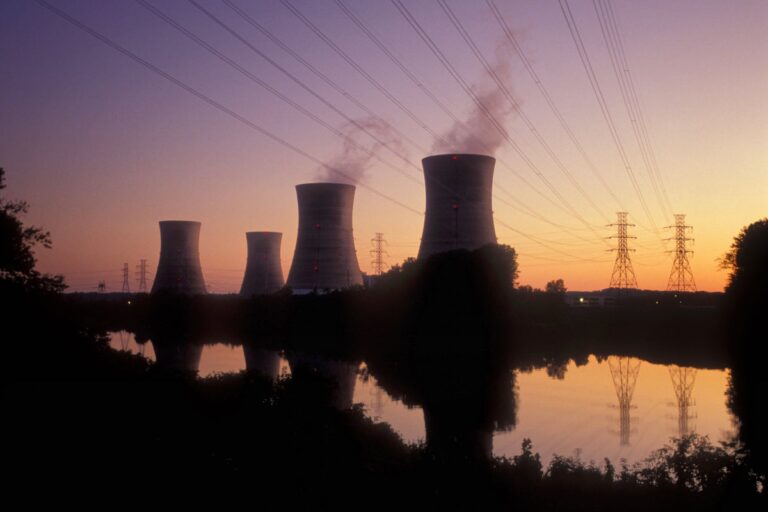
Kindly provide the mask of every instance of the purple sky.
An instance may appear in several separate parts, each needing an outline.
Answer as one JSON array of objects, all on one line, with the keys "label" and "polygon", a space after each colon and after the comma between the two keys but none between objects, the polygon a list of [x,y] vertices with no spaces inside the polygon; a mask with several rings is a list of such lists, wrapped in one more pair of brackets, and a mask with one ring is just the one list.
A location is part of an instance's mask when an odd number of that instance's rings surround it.
[{"label": "purple sky", "polygon": [[[295,184],[316,179],[318,164],[259,134],[91,37],[30,0],[5,0],[0,6],[0,164],[8,171],[9,195],[32,203],[27,219],[52,231],[55,249],[39,253],[42,269],[66,274],[73,290],[86,290],[104,278],[111,289],[119,288],[121,264],[147,258],[153,268],[159,251],[158,219],[183,218],[203,221],[201,249],[205,275],[214,292],[237,290],[245,262],[245,230],[284,231],[283,266],[287,275],[296,234]],[[725,278],[715,262],[742,226],[766,215],[768,151],[768,69],[763,62],[768,50],[768,1],[617,1],[613,5],[661,175],[675,213],[686,213],[697,238],[693,266],[700,289],[721,289]],[[133,1],[49,0],[55,6],[186,83],[322,161],[333,161],[342,149],[342,139],[291,108]],[[635,269],[641,288],[664,288],[671,262],[631,186],[573,44],[557,0],[495,2],[554,101],[603,178],[639,226]],[[613,261],[602,240],[565,210],[552,206],[557,200],[507,142],[498,148],[495,182],[540,215],[569,228],[568,233],[496,200],[497,219],[547,244],[542,245],[497,224],[499,240],[519,248],[523,282],[541,286],[549,279],[563,277],[570,289],[606,287]],[[503,126],[536,167],[602,237],[618,208],[564,132],[515,53],[503,50],[501,56],[510,73],[502,78],[528,118],[601,212],[595,211],[557,167],[518,114],[507,117]],[[434,137],[395,105],[316,36],[278,0],[251,2],[232,0],[308,62],[340,84],[354,98],[408,138],[402,145],[414,166],[434,147]],[[382,53],[331,0],[289,0],[433,133],[447,134],[453,122]],[[343,1],[432,93],[460,119],[471,118],[473,104],[389,1]],[[296,103],[339,130],[349,128],[346,120],[215,24],[186,0],[147,0],[163,12]],[[613,73],[592,2],[570,0],[570,6],[649,209],[658,227],[669,224],[654,193]],[[385,232],[392,264],[417,253],[422,217],[357,187],[355,229],[360,266],[369,270],[369,241],[375,232]],[[220,0],[198,1],[348,118],[363,119],[368,115],[251,27]],[[493,84],[436,1],[403,2],[466,81],[482,93]],[[391,169],[393,165],[421,181],[420,175],[389,152],[378,153],[390,166],[372,160],[362,182],[420,212],[424,207],[424,188]],[[504,36],[485,1],[447,1],[489,62]],[[528,188],[512,171],[519,173],[549,199]]]}]

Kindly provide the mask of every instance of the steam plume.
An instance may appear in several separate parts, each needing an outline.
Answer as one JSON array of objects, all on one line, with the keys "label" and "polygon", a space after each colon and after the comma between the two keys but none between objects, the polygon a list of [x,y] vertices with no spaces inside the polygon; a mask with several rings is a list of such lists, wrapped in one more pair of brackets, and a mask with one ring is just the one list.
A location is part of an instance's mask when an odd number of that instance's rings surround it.
[{"label": "steam plume", "polygon": [[[371,166],[373,159],[385,145],[399,154],[404,155],[405,151],[399,137],[388,124],[379,119],[372,117],[364,117],[345,124],[341,131],[346,135],[340,152],[328,160],[326,166],[320,166],[317,170],[317,180],[351,184],[356,184],[365,180],[366,173]],[[334,172],[332,168],[339,172]]]},{"label": "steam plume", "polygon": [[[503,127],[506,120],[515,110],[512,104],[508,101],[503,92],[496,84],[490,74],[486,72],[480,84],[475,84],[472,88],[482,107],[473,101],[471,109],[464,121],[454,122],[453,126],[439,139],[435,141],[432,147],[432,153],[473,153],[493,155],[500,146],[504,143],[505,139],[489,117],[485,110]],[[501,82],[509,89],[509,84],[512,72],[506,43],[501,43],[496,47],[495,62],[491,63],[491,68]]]}]

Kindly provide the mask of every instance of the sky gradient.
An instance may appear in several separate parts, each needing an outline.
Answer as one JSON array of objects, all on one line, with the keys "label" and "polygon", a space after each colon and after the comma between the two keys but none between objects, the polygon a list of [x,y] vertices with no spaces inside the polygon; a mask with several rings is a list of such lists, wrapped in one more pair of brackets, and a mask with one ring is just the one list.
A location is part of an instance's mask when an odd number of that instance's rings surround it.
[{"label": "sky gradient", "polygon": [[[763,61],[768,51],[768,1],[612,1],[627,60],[671,212],[655,192],[615,77],[592,1],[568,2],[621,142],[651,216],[646,216],[603,116],[557,0],[495,2],[537,75],[598,173],[599,178],[573,144],[484,1],[446,2],[513,96],[518,110],[503,97],[437,1],[402,2],[474,92],[494,96],[505,128],[532,166],[504,139],[496,151],[494,207],[498,240],[519,250],[520,283],[541,287],[550,279],[563,278],[569,290],[606,288],[613,264],[607,225],[625,207],[634,223],[634,269],[640,288],[665,289],[672,261],[661,238],[671,237],[669,213],[685,213],[696,239],[692,267],[699,290],[722,290],[726,277],[716,264],[742,226],[768,215],[768,68]],[[201,261],[212,292],[238,291],[245,264],[245,231],[283,231],[282,264],[287,276],[298,227],[294,185],[321,177],[317,161],[338,163],[344,140],[286,103],[134,1],[50,0],[53,5],[220,104],[292,144],[313,159],[286,148],[142,66],[32,1],[11,0],[0,3],[0,164],[7,171],[8,196],[29,201],[32,208],[24,220],[52,231],[54,249],[37,251],[41,270],[65,274],[72,290],[93,290],[102,278],[112,292],[120,289],[123,262],[133,269],[143,257],[153,272],[159,255],[159,219],[201,220]],[[186,0],[147,0],[152,5],[295,104],[379,155],[366,166],[355,199],[354,229],[360,266],[370,271],[370,239],[379,231],[387,238],[390,265],[417,253],[423,218],[424,190],[417,167],[455,123],[425,91],[461,120],[472,120],[474,103],[390,2],[342,0],[422,86],[418,87],[359,29],[333,0],[286,0],[359,66],[356,70],[312,31],[280,0],[257,2],[231,0],[300,57],[341,86],[348,96],[332,88],[220,0],[197,2],[297,80],[275,67]],[[352,129],[348,119],[370,120],[361,105],[387,122],[386,138],[409,163]],[[480,124],[475,133],[486,141],[494,135]],[[381,85],[386,95],[369,83],[360,70]]]}]

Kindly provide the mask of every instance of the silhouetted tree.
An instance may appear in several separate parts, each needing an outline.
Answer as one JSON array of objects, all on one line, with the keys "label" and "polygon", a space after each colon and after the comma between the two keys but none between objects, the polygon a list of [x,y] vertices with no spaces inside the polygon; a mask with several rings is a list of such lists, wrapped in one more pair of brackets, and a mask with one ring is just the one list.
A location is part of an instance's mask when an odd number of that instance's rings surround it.
[{"label": "silhouetted tree", "polygon": [[744,228],[735,238],[731,248],[721,260],[721,267],[730,270],[729,283],[726,291],[728,324],[728,345],[731,350],[731,381],[729,389],[729,405],[739,419],[740,437],[754,457],[752,463],[764,476],[768,471],[765,434],[768,430],[766,415],[768,384],[762,355],[768,335],[766,328],[765,317],[768,306],[768,219],[762,219]]},{"label": "silhouetted tree", "polygon": [[[36,261],[34,254],[34,247],[39,244],[46,248],[51,248],[51,238],[49,232],[45,231],[38,227],[24,225],[18,216],[27,212],[28,204],[23,201],[10,201],[0,196],[0,282],[6,287],[15,285],[23,288],[51,292],[61,292],[65,287],[62,276],[53,276],[42,274],[35,269]],[[0,190],[6,189],[4,169],[0,168]]]},{"label": "silhouetted tree", "polygon": [[563,279],[558,279],[550,281],[546,284],[546,293],[559,294],[564,295],[568,289],[565,286]]}]

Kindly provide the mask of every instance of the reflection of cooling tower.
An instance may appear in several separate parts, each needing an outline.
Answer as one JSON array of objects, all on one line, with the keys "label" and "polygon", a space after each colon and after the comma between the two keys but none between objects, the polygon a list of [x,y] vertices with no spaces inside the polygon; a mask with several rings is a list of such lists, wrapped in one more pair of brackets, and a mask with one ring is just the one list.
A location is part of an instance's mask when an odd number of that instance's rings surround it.
[{"label": "reflection of cooling tower", "polygon": [[272,293],[282,288],[284,283],[280,259],[280,248],[282,233],[274,232],[248,232],[246,235],[248,250],[247,264],[243,281],[240,292],[240,296],[248,296]]},{"label": "reflection of cooling tower", "polygon": [[458,249],[466,249],[473,250],[487,244],[496,243],[492,206],[492,187],[495,159],[491,156],[467,154],[447,154],[426,157],[422,160],[425,176],[426,198],[426,210],[424,227],[418,257],[425,258],[437,253]]},{"label": "reflection of cooling tower", "polygon": [[201,223],[192,221],[160,221],[161,245],[160,259],[152,289],[152,293],[161,292],[167,292],[183,294],[205,294],[206,290],[199,258],[199,239]]},{"label": "reflection of cooling tower", "polygon": [[272,380],[276,380],[279,376],[280,360],[280,355],[277,351],[256,347],[245,341],[243,345],[246,367],[247,371],[259,374]]},{"label": "reflection of cooling tower", "polygon": [[156,358],[156,366],[162,369],[174,371],[191,372],[197,372],[199,368],[203,348],[202,344],[194,344],[176,340],[166,340],[161,338],[157,338],[152,342]]},{"label": "reflection of cooling tower", "polygon": [[314,290],[328,290],[339,289],[362,284],[362,276],[358,263],[355,250],[352,225],[352,216],[355,186],[335,183],[313,183],[296,185],[299,213],[299,222],[297,242],[287,283],[296,293],[304,293]]},{"label": "reflection of cooling tower", "polygon": [[322,378],[331,382],[334,387],[331,398],[331,405],[338,409],[346,409],[352,406],[357,374],[356,367],[346,362],[333,360],[317,355],[296,352],[287,354],[292,376],[313,376]]}]

